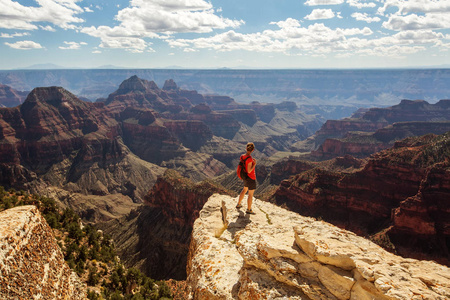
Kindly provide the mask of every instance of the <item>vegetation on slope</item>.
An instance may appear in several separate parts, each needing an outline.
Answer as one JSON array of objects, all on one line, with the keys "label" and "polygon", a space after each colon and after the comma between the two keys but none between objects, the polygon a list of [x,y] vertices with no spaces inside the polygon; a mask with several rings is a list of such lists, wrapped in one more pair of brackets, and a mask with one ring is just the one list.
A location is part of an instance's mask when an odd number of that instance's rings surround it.
[{"label": "vegetation on slope", "polygon": [[72,210],[67,208],[63,210],[59,209],[54,200],[36,195],[29,195],[22,191],[18,192],[12,189],[6,192],[0,185],[0,211],[20,205],[36,205],[52,229],[67,263],[88,286],[88,299],[95,299],[172,299],[172,293],[167,284],[163,281],[156,282],[135,268],[126,269],[116,255],[114,244],[110,237],[90,224],[83,225],[78,215]]}]

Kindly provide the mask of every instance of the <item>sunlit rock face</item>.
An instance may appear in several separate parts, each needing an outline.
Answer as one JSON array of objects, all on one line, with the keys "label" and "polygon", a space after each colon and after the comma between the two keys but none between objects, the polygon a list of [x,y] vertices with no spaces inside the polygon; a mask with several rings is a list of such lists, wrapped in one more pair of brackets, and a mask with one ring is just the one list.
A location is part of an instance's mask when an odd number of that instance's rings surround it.
[{"label": "sunlit rock face", "polygon": [[187,267],[190,299],[367,299],[435,299],[447,299],[450,295],[450,269],[434,262],[406,259],[387,252],[373,243],[348,231],[340,229],[328,223],[299,215],[285,210],[269,203],[256,200],[252,206],[257,215],[246,215],[243,210],[235,209],[236,199],[215,193],[205,204],[194,224]]},{"label": "sunlit rock face", "polygon": [[52,230],[35,206],[21,206],[0,212],[0,299],[86,299],[86,285],[81,282],[79,278],[69,267],[65,262],[64,257],[53,235]]}]

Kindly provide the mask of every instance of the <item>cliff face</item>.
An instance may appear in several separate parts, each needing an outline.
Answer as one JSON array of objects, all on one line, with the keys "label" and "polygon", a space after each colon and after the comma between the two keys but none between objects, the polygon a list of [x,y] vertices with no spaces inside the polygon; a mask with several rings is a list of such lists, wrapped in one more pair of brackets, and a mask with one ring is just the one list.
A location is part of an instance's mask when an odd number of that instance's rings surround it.
[{"label": "cliff face", "polygon": [[450,100],[441,100],[434,105],[422,100],[410,101],[412,100],[402,100],[400,104],[385,108],[372,108],[366,111],[358,112],[350,118],[339,120],[328,120],[313,136],[306,140],[295,143],[292,147],[293,150],[305,152],[312,151],[312,156],[316,159],[326,159],[347,154],[362,157],[366,157],[383,149],[387,148],[397,140],[412,136],[418,136],[430,133],[438,134],[442,134],[450,130]]},{"label": "cliff face", "polygon": [[[20,107],[0,109],[0,184],[5,186],[53,196],[73,208],[84,208],[77,210],[82,216],[95,215],[90,210],[99,202],[104,203],[106,199],[99,201],[98,197],[106,197],[113,194],[122,194],[120,209],[101,210],[96,216],[100,219],[114,217],[120,211],[127,214],[134,202],[140,202],[156,180],[157,176],[163,173],[164,169],[138,158],[127,148],[122,139],[123,129],[120,118],[116,120],[103,105],[84,102],[62,88],[56,87],[34,89]],[[153,114],[142,112],[138,119],[145,124],[152,121]],[[134,116],[136,112],[125,111],[124,118]],[[82,198],[84,205],[72,200]],[[84,195],[96,195],[89,201]]]},{"label": "cliff face", "polygon": [[0,299],[86,299],[87,288],[65,262],[63,255],[54,237],[51,229],[35,206],[22,206],[0,212]]},{"label": "cliff face", "polygon": [[159,279],[172,279],[182,280],[186,279],[186,262],[193,224],[205,202],[214,192],[227,193],[225,190],[208,181],[195,183],[172,170],[167,170],[164,175],[160,177],[145,198],[145,205],[131,212],[128,216],[102,225],[107,233],[111,234],[116,242],[118,252],[122,260],[129,266],[138,267],[152,278]]},{"label": "cliff face", "polygon": [[28,92],[21,92],[14,89],[9,86],[6,85],[0,84],[0,107],[14,107],[20,105],[25,99]]},{"label": "cliff face", "polygon": [[449,120],[450,106],[450,100],[441,100],[435,104],[431,104],[423,100],[418,100],[414,101],[410,100],[402,100],[400,104],[386,108],[372,108],[363,115],[362,119],[373,121],[385,120],[391,124],[395,122],[416,121],[440,121]]},{"label": "cliff face", "polygon": [[449,243],[450,236],[447,229],[450,217],[448,181],[450,177],[449,168],[450,148],[449,133],[440,136],[430,135],[407,139],[398,143],[391,149],[383,151],[372,156],[362,169],[346,172],[329,171],[325,168],[317,168],[301,173],[282,182],[273,199],[278,204],[285,204],[292,210],[302,214],[318,217],[361,234],[374,234],[385,229],[400,252],[404,254],[420,253],[448,263]]},{"label": "cliff face", "polygon": [[236,201],[229,197],[216,194],[211,197],[200,212],[200,216],[195,222],[189,252],[187,281],[190,292],[190,299],[273,299],[277,298],[304,299],[446,299],[450,296],[450,269],[432,262],[407,259],[389,253],[373,243],[352,233],[333,226],[327,223],[298,215],[268,203],[256,200],[253,207],[257,215],[246,215],[241,211],[234,208]]},{"label": "cliff face", "polygon": [[402,122],[393,124],[377,130],[375,133],[364,133],[358,132],[348,133],[343,137],[339,139],[329,138],[322,143],[317,150],[311,152],[311,156],[320,159],[329,159],[337,156],[350,155],[362,158],[370,156],[372,154],[391,147],[394,142],[412,136],[419,136],[431,133],[434,134],[442,134],[450,130],[450,121],[434,122]]}]

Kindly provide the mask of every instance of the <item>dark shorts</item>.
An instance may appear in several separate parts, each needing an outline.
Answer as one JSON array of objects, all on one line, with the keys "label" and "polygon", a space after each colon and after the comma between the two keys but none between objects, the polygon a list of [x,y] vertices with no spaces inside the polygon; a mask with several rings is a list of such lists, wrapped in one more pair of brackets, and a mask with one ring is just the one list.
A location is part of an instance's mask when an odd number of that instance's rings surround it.
[{"label": "dark shorts", "polygon": [[251,177],[247,177],[243,179],[244,185],[244,187],[248,187],[249,190],[255,190],[256,188],[256,180],[249,178]]}]

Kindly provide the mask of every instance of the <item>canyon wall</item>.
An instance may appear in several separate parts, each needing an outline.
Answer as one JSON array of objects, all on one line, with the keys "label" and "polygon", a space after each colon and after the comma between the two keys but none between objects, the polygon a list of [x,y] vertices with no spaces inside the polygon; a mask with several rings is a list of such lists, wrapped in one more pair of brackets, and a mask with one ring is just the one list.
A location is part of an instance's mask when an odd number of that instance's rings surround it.
[{"label": "canyon wall", "polygon": [[282,181],[272,199],[275,203],[286,206],[293,211],[310,216],[317,217],[362,235],[388,234],[395,249],[404,255],[419,257],[427,256],[449,265],[450,233],[449,229],[450,209],[450,190],[448,184],[450,177],[450,132],[442,135],[428,135],[406,139],[397,143],[391,148],[372,155],[360,168],[343,171],[331,170],[324,165],[303,172]]}]

